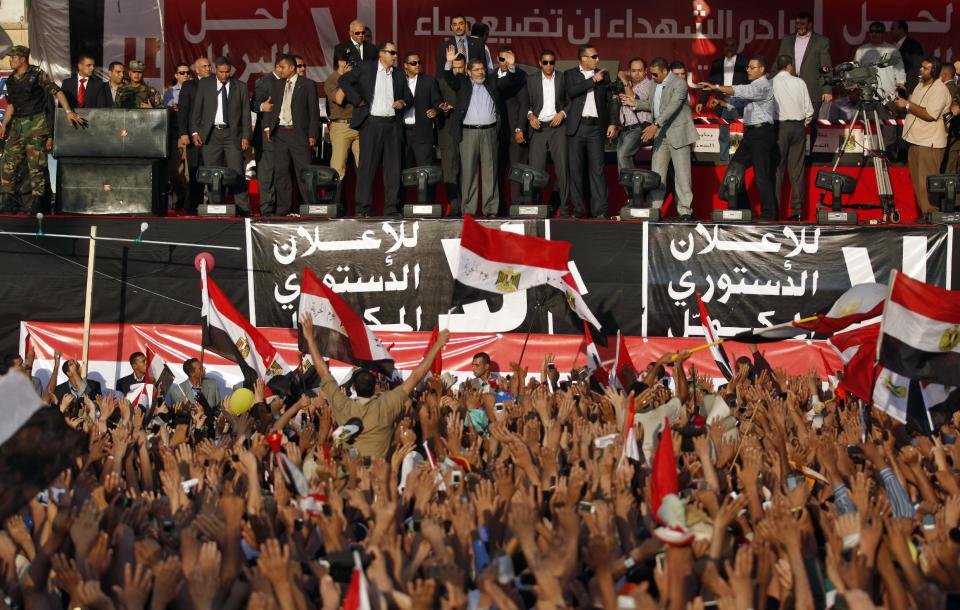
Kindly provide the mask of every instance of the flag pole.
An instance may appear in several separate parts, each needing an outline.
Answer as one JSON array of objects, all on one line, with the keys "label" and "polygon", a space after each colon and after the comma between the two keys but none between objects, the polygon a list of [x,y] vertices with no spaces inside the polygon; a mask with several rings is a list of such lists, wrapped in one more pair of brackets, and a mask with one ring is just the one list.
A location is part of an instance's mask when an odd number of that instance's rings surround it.
[{"label": "flag pole", "polygon": [[86,378],[88,370],[88,364],[92,311],[92,298],[94,277],[97,228],[96,224],[90,227],[90,237],[88,251],[87,271],[85,295],[84,318],[82,349],[82,357],[81,378]]},{"label": "flag pole", "polygon": [[[725,342],[724,338],[719,340],[694,347],[688,350],[683,350],[692,353],[698,352],[719,345]],[[679,353],[672,355],[672,361],[677,361],[679,358]]]}]

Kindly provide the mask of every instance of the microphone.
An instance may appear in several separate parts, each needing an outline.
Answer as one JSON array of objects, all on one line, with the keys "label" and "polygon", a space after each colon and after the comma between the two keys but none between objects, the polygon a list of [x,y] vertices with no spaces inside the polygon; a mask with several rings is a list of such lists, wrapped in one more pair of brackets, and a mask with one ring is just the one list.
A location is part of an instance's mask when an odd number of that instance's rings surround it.
[{"label": "microphone", "polygon": [[37,212],[36,217],[38,223],[36,235],[37,237],[41,237],[45,235],[45,234],[42,228],[42,223],[44,216],[42,212]]}]

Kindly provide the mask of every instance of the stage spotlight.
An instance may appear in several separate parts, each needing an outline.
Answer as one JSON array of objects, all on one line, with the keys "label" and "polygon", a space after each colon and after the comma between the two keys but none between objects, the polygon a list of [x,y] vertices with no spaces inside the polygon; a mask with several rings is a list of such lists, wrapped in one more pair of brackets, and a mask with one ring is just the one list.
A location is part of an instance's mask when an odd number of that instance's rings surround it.
[{"label": "stage spotlight", "polygon": [[209,202],[208,204],[198,206],[198,216],[223,216],[232,217],[236,215],[236,206],[232,204],[223,204],[223,197],[226,189],[237,186],[243,178],[239,173],[229,168],[220,166],[199,166],[197,173],[197,183],[208,186]]},{"label": "stage spotlight", "polygon": [[[745,187],[744,178],[746,169],[743,165],[736,163],[731,163],[727,168],[719,189],[718,196],[729,205],[733,205],[738,202],[740,190]],[[711,218],[716,222],[750,222],[752,218],[752,209],[734,209],[714,210]]]},{"label": "stage spotlight", "polygon": [[620,216],[624,218],[656,221],[660,219],[661,212],[659,208],[654,209],[649,207],[646,198],[649,192],[660,187],[661,183],[660,175],[655,172],[646,170],[625,168],[619,171],[619,184],[628,190],[629,196],[625,207],[621,209]]},{"label": "stage spotlight", "polygon": [[547,172],[524,164],[511,164],[508,179],[513,182],[521,185],[521,191],[513,205],[510,206],[510,217],[519,218],[547,218],[549,214],[549,206],[540,204],[540,191],[547,187],[550,177]]},{"label": "stage spotlight", "polygon": [[[339,216],[339,206],[334,202],[337,192],[340,187],[340,178],[338,173],[334,168],[318,166],[311,166],[304,169],[301,174],[301,182],[304,187],[306,203],[300,207],[300,213],[305,216],[320,216],[333,218]],[[324,189],[324,196],[320,195],[320,189]]]},{"label": "stage spotlight", "polygon": [[952,225],[960,223],[960,212],[955,211],[956,200],[960,186],[960,174],[942,174],[940,175],[932,175],[927,177],[927,186],[931,201],[940,201],[940,210],[929,213],[927,219],[930,223]]},{"label": "stage spotlight", "polygon": [[842,196],[852,194],[856,186],[856,181],[853,177],[839,172],[827,170],[819,170],[816,175],[815,186],[824,191],[820,198],[820,204],[822,205],[827,194],[831,194],[831,210],[818,210],[817,217],[818,224],[857,224],[858,218],[855,212],[842,210]]},{"label": "stage spotlight", "polygon": [[401,174],[402,186],[409,188],[416,188],[416,203],[404,204],[403,215],[407,217],[430,218],[438,218],[442,216],[442,207],[434,202],[431,187],[442,181],[442,169],[438,166],[430,165],[410,168],[402,170]]}]

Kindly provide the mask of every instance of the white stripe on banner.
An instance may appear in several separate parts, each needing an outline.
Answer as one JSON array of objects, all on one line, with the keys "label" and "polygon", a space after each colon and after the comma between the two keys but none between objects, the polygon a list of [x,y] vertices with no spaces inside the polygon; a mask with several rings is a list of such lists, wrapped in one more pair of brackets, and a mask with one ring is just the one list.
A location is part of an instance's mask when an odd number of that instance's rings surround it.
[{"label": "white stripe on banner", "polygon": [[956,331],[957,325],[932,319],[910,310],[893,301],[889,301],[885,304],[883,334],[889,335],[918,350],[938,354],[951,352],[960,354],[960,345],[953,345],[952,349],[946,350],[941,347],[941,342],[949,331]]}]

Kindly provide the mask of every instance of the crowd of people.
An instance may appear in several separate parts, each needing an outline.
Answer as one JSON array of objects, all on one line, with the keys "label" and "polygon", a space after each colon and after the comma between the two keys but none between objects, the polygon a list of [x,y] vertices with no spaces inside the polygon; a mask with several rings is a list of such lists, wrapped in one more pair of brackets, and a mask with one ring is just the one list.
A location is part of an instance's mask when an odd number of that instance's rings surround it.
[{"label": "crowd of people", "polygon": [[[343,387],[334,380],[304,323],[318,387],[300,396],[272,397],[257,381],[252,409],[237,415],[230,397],[205,405],[202,364],[191,363],[193,394],[144,408],[86,383],[71,360],[65,392],[44,391],[45,408],[59,409],[70,426],[89,435],[88,449],[39,496],[3,522],[0,541],[0,606],[8,608],[235,608],[301,610],[308,608],[621,608],[720,609],[787,608],[943,608],[956,586],[960,548],[959,420],[951,413],[932,414],[938,428],[925,437],[842,394],[814,372],[792,377],[756,352],[737,361],[735,377],[724,383],[704,378],[690,365],[690,352],[666,354],[628,381],[626,391],[599,388],[597,380],[577,370],[561,376],[548,354],[537,372],[512,363],[497,373],[487,354],[476,354],[470,378],[426,375],[448,337],[444,330],[409,378],[396,382],[359,368]],[[6,359],[11,374],[31,375],[31,357]],[[132,357],[133,371],[123,382],[145,378],[142,362]],[[361,565],[365,586],[353,573]]]},{"label": "crowd of people", "polygon": [[[817,118],[849,120],[859,107],[863,87],[852,87],[836,100],[825,75],[834,69],[829,38],[812,31],[813,16],[803,11],[795,19],[795,33],[782,39],[776,58],[743,55],[739,41],[730,38],[693,95],[684,63],[662,57],[629,59],[615,72],[601,66],[601,50],[589,42],[578,49],[575,67],[558,71],[557,62],[567,59],[548,49],[524,60],[532,69],[519,69],[520,60],[509,43],[491,52],[484,23],[469,28],[465,15],[452,16],[449,35],[439,43],[434,74],[424,71],[426,55],[385,40],[375,46],[365,23],[352,21],[346,39],[335,47],[330,76],[321,84],[308,79],[302,56],[279,54],[273,72],[257,79],[250,97],[247,83],[237,80],[229,57],[177,63],[174,83],[162,94],[143,82],[144,62],[109,65],[107,83],[95,77],[93,57],[79,56],[75,75],[57,87],[28,61],[29,48],[11,48],[10,109],[0,132],[9,136],[4,161],[3,190],[12,195],[20,164],[28,165],[33,199],[38,201],[46,189],[46,153],[52,146],[49,115],[54,97],[73,123],[81,123],[76,108],[171,108],[174,143],[169,169],[173,206],[193,215],[206,199],[220,202],[221,192],[205,194],[195,172],[203,164],[232,169],[226,188],[242,217],[252,214],[247,188],[249,160],[255,159],[261,216],[290,216],[314,196],[302,172],[316,162],[324,122],[329,126],[330,164],[340,178],[329,199],[347,213],[347,198],[343,188],[349,156],[358,168],[352,213],[361,218],[371,214],[377,180],[382,175],[384,216],[402,216],[402,169],[435,165],[438,157],[449,215],[503,216],[509,205],[522,202],[519,183],[506,179],[509,168],[521,163],[543,172],[551,162],[554,178],[549,203],[557,215],[605,219],[609,212],[608,182],[604,175],[605,146],[615,141],[619,170],[637,168],[636,155],[643,146],[652,147],[651,168],[661,179],[648,198],[652,207],[662,204],[669,188],[676,201],[677,220],[693,221],[691,159],[697,136],[692,111],[742,123],[742,141],[733,148],[728,124],[720,126],[719,155],[739,185],[730,207],[750,208],[742,173],[753,167],[763,220],[801,220],[806,197],[804,170],[809,142],[816,142]],[[927,195],[926,177],[960,169],[960,139],[950,132],[947,119],[959,110],[954,67],[924,53],[904,21],[893,21],[889,42],[884,21],[870,24],[868,38],[852,59],[864,66],[878,64],[875,86],[888,159],[907,158],[921,216],[937,209]],[[780,188],[786,176],[792,182],[789,212],[781,219]]]}]

